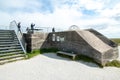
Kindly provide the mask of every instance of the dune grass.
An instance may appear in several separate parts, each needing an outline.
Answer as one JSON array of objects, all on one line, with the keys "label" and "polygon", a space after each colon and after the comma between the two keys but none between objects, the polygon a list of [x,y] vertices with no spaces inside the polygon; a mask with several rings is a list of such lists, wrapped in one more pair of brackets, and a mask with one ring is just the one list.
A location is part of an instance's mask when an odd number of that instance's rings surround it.
[{"label": "dune grass", "polygon": [[28,53],[27,52],[28,58],[29,59],[41,54],[53,52],[54,53],[58,51],[58,49],[54,48],[45,48],[41,49],[33,50],[32,52]]},{"label": "dune grass", "polygon": [[112,38],[111,40],[120,45],[120,38]]},{"label": "dune grass", "polygon": [[40,50],[35,50],[30,53],[27,53],[28,57],[28,59],[32,58],[40,54]]},{"label": "dune grass", "polygon": [[120,68],[120,61],[117,60],[113,60],[113,61],[107,63],[105,66],[109,67],[109,66],[113,67],[117,67]]}]

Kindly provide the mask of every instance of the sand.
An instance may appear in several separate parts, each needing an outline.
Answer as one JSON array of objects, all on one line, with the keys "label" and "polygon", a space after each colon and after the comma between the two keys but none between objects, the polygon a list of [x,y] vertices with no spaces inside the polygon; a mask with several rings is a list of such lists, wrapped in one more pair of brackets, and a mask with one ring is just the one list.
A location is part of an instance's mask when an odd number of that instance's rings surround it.
[{"label": "sand", "polygon": [[[60,57],[53,53],[45,53],[47,54],[40,55],[28,60],[23,60],[15,62],[9,63],[2,65],[0,65],[0,80],[120,80],[120,68],[113,67],[109,67],[99,68],[96,64],[92,63],[89,63],[81,61],[72,61],[72,60]],[[120,56],[119,59],[120,61]]]}]

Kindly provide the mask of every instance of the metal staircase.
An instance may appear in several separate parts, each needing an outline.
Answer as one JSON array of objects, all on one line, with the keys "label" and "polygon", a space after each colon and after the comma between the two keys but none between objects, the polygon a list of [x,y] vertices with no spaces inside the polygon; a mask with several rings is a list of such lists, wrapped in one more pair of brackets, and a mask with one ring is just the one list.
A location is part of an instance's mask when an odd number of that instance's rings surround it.
[{"label": "metal staircase", "polygon": [[14,61],[18,60],[25,59],[26,55],[24,52],[24,50],[23,50],[19,40],[14,30],[0,30],[0,64],[4,64],[5,63]]}]

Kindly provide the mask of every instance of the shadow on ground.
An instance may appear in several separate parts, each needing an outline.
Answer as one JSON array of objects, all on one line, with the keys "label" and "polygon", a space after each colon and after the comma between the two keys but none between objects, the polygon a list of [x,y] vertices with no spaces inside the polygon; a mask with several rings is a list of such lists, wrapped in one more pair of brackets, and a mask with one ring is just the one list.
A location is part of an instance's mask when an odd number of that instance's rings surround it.
[{"label": "shadow on ground", "polygon": [[80,60],[73,60],[69,58],[65,58],[57,55],[58,54],[52,53],[43,53],[45,54],[41,54],[50,58],[57,59],[65,61],[74,61],[85,65],[91,67],[99,67],[96,63],[88,62]]}]

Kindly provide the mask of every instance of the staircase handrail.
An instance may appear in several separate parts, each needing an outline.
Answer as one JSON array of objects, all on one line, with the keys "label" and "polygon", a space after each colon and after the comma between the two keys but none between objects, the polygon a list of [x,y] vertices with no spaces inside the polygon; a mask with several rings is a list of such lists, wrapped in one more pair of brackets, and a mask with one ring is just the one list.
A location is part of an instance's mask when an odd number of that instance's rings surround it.
[{"label": "staircase handrail", "polygon": [[[23,33],[19,31],[18,32],[17,22],[14,20],[10,22],[10,27],[9,25],[10,30],[14,30],[16,34],[22,48],[25,54],[26,54],[26,44],[24,36],[23,38]],[[15,25],[14,28],[13,26],[12,28],[11,23],[13,23],[14,21]],[[16,27],[15,28],[15,26],[16,26]],[[20,33],[20,34],[19,35],[19,33]]]}]

